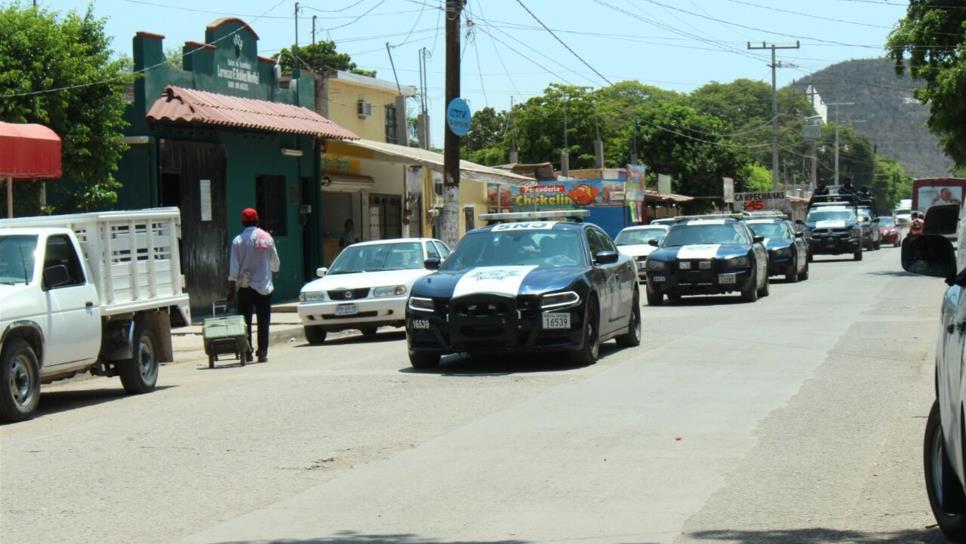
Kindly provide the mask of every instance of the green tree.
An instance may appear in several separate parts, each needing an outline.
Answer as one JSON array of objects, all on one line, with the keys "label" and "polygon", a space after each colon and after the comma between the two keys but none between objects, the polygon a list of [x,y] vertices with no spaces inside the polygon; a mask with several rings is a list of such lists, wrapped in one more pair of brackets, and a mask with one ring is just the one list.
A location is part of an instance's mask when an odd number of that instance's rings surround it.
[{"label": "green tree", "polygon": [[747,163],[739,170],[736,180],[736,190],[743,191],[770,191],[772,182],[772,174],[770,170],[759,164],[755,163]]},{"label": "green tree", "polygon": [[947,155],[959,165],[966,165],[966,57],[963,53],[966,42],[966,9],[951,8],[946,0],[911,0],[907,9],[906,17],[902,18],[889,37],[887,43],[890,58],[894,61],[897,75],[901,76],[907,69],[912,77],[925,82],[925,86],[914,91],[916,98],[929,106],[930,116],[927,125],[939,139]]},{"label": "green tree", "polygon": [[[297,48],[298,56],[301,61],[301,68],[320,72],[324,69],[330,69],[346,71],[370,77],[376,77],[376,71],[359,68],[349,54],[338,52],[334,41],[325,40],[307,45],[302,45]],[[284,48],[272,57],[278,60],[284,73],[291,74],[294,63],[294,57],[290,48]]]},{"label": "green tree", "polygon": [[[496,158],[496,164],[505,163],[508,155],[506,145],[507,113],[503,111],[497,112],[493,107],[486,107],[475,112],[472,117],[470,131],[462,140],[461,151],[463,158],[476,162],[480,162],[484,164],[494,164],[482,158],[491,159]],[[486,153],[479,153],[485,149]]]},{"label": "green tree", "polygon": [[[61,200],[60,210],[64,212],[109,206],[116,202],[118,183],[112,175],[125,148],[121,131],[124,126],[125,91],[134,78],[127,60],[114,57],[110,49],[110,40],[104,33],[104,20],[95,18],[90,7],[84,14],[72,12],[65,14],[13,4],[0,9],[0,119],[8,122],[44,124],[54,130],[62,139],[63,182],[49,184],[52,200]],[[38,213],[38,204],[34,200],[32,209],[19,211],[23,213]]]}]

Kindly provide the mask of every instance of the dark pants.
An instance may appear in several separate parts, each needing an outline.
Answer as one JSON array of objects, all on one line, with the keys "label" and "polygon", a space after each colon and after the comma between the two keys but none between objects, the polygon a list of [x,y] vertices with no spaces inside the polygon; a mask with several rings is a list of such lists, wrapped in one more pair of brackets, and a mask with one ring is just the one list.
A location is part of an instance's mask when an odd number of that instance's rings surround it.
[{"label": "dark pants", "polygon": [[271,311],[271,294],[263,295],[251,288],[239,288],[237,293],[238,307],[238,313],[244,317],[246,324],[249,346],[254,347],[252,343],[252,323],[253,313],[257,316],[258,324],[257,338],[258,346],[257,354],[261,356],[267,356],[269,341],[269,330]]}]

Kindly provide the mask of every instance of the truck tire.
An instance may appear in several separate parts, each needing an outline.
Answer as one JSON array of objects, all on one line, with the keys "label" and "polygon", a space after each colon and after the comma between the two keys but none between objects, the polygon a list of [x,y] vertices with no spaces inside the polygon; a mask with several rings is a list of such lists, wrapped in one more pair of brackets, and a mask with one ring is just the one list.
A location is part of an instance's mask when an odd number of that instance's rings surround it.
[{"label": "truck tire", "polygon": [[14,338],[4,346],[0,361],[2,368],[0,372],[0,419],[10,422],[23,421],[34,417],[39,402],[40,386],[40,368],[39,361],[32,347],[26,340],[19,338]]},{"label": "truck tire", "polygon": [[304,333],[307,340],[310,345],[320,345],[324,343],[327,333],[322,327],[316,326],[304,326]]},{"label": "truck tire", "polygon": [[146,319],[137,319],[135,322],[132,348],[133,358],[118,363],[118,373],[125,391],[131,394],[143,394],[154,390],[157,382],[160,364],[160,351],[161,347],[157,333],[151,325],[151,321]]}]

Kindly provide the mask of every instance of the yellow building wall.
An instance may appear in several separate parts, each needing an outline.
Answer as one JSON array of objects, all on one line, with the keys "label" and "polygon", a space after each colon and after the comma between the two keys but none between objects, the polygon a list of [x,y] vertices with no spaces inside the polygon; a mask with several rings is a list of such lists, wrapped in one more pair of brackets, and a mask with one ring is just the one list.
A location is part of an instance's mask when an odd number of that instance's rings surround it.
[{"label": "yellow building wall", "polygon": [[[362,138],[386,143],[385,124],[385,106],[395,106],[396,93],[388,90],[380,90],[362,86],[339,79],[328,79],[328,118],[337,124],[350,130]],[[365,118],[359,118],[357,111],[357,104],[360,99],[370,103],[372,107],[372,115]]]},{"label": "yellow building wall", "polygon": [[[485,225],[479,219],[480,214],[488,212],[488,206],[487,183],[464,178],[460,181],[459,196],[459,235],[461,239],[467,232],[466,214],[464,210],[467,205],[473,205],[474,229]],[[434,189],[437,182],[442,180],[442,173],[424,169],[424,194],[432,197],[423,199],[423,207],[424,219],[422,228],[423,236],[428,237],[433,237],[433,219],[429,216],[429,212],[433,207],[443,208],[443,197],[436,195]]]}]

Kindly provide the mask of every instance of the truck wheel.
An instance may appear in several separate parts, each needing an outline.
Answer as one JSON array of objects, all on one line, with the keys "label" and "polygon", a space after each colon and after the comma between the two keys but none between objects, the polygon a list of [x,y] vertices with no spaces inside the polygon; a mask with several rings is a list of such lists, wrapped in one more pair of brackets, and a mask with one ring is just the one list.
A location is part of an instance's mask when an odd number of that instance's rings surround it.
[{"label": "truck wheel", "polygon": [[924,472],[927,493],[932,512],[941,530],[948,539],[954,542],[966,542],[966,495],[946,454],[938,402],[934,402],[927,421],[924,439]]},{"label": "truck wheel", "polygon": [[628,330],[626,333],[616,337],[617,344],[622,347],[635,347],[640,345],[642,335],[641,314],[639,296],[635,294],[633,298],[633,305],[631,309],[631,316]]},{"label": "truck wheel", "polygon": [[135,322],[134,340],[132,346],[133,358],[119,363],[118,372],[124,389],[130,394],[142,394],[154,390],[158,377],[160,363],[159,358],[159,351],[160,345],[155,331],[144,323],[139,320]]},{"label": "truck wheel", "polygon": [[304,332],[305,336],[310,345],[320,345],[324,343],[328,332],[317,326],[304,326]]},{"label": "truck wheel", "polygon": [[856,261],[861,261],[863,258],[863,251],[861,247],[853,253],[853,260]]},{"label": "truck wheel", "polygon": [[418,369],[434,369],[438,368],[441,358],[441,353],[425,352],[414,352],[410,351],[409,356],[410,362],[412,367]]},{"label": "truck wheel", "polygon": [[0,376],[0,419],[10,422],[27,420],[33,417],[39,403],[40,384],[39,373],[39,361],[33,349],[28,342],[20,338],[16,338],[7,343],[0,358],[1,369]]}]

